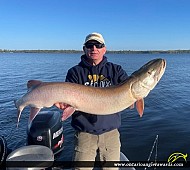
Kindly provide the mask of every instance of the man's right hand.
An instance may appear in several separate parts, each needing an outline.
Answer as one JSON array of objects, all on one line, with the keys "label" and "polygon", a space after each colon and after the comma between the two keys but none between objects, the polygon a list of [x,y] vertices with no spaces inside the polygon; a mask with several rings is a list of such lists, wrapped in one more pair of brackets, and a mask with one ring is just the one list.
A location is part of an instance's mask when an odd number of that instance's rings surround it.
[{"label": "man's right hand", "polygon": [[54,105],[58,108],[62,110],[64,110],[68,107],[70,106],[70,105],[63,103],[55,103]]},{"label": "man's right hand", "polygon": [[63,103],[55,103],[54,105],[58,108],[62,110],[63,110],[62,119],[61,117],[62,121],[64,121],[69,117],[75,112],[75,108],[70,105]]}]

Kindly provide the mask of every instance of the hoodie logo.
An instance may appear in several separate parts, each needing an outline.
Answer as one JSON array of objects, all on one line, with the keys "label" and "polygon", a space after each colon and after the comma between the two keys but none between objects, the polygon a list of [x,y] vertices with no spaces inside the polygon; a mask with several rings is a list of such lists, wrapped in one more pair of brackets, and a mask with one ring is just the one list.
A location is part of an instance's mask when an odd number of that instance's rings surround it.
[{"label": "hoodie logo", "polygon": [[95,75],[88,75],[88,77],[89,81],[84,84],[87,86],[102,87],[107,87],[111,86],[111,84],[110,80],[103,75],[99,75],[93,74]]}]

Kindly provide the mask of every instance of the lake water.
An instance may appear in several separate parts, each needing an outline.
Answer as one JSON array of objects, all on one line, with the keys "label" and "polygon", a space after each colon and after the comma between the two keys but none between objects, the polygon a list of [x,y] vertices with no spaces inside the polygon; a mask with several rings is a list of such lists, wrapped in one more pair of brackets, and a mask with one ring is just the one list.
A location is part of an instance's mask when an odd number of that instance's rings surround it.
[{"label": "lake water", "polygon": [[[137,111],[135,109],[131,110],[128,109],[122,112],[122,125],[120,129],[122,146],[121,149],[124,154],[132,161],[146,161],[149,155],[157,134],[158,136],[158,145],[157,160],[166,161],[171,154],[175,152],[180,152],[184,154],[188,153],[188,160],[190,160],[190,103],[190,54],[107,54],[108,60],[121,65],[126,72],[130,75],[131,73],[150,60],[154,58],[165,58],[167,61],[167,68],[163,77],[159,83],[151,93],[145,99],[145,109],[143,117],[139,118]],[[26,131],[29,112],[29,108],[25,109],[21,117],[19,128],[16,129],[17,112],[13,101],[21,97],[26,91],[26,82],[31,79],[36,79],[44,81],[64,81],[68,69],[80,61],[80,54],[72,54],[20,53],[0,53],[0,134],[6,137],[9,148],[13,149],[13,150],[26,144]],[[62,160],[71,160],[73,148],[73,130],[70,124],[70,118],[63,123],[64,128],[65,148],[61,155]],[[154,157],[156,148],[154,147],[151,160],[154,160]],[[59,110],[54,107],[50,110]]]}]

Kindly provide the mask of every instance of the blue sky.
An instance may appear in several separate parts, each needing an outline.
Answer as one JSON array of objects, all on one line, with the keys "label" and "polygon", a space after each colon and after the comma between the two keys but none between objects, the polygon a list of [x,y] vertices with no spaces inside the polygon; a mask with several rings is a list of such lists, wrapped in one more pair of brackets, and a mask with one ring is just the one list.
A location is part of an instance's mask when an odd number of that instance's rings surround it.
[{"label": "blue sky", "polygon": [[163,50],[186,49],[190,49],[190,0],[97,0],[95,1],[87,0],[13,0],[0,0],[0,49],[72,49],[81,50],[86,35],[92,32],[100,32],[104,37],[106,44],[108,50]]}]

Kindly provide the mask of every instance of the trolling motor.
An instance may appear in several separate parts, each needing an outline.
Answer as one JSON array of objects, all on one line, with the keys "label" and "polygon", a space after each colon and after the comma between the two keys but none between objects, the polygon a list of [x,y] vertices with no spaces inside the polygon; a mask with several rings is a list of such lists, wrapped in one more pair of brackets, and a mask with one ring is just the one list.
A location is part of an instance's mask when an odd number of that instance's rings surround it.
[{"label": "trolling motor", "polygon": [[50,111],[52,112],[40,112],[29,125],[27,131],[27,145],[42,145],[47,147],[51,149],[55,155],[59,153],[63,150],[63,144],[64,140],[63,135],[63,125],[61,119],[61,114],[58,112],[54,112]]}]

